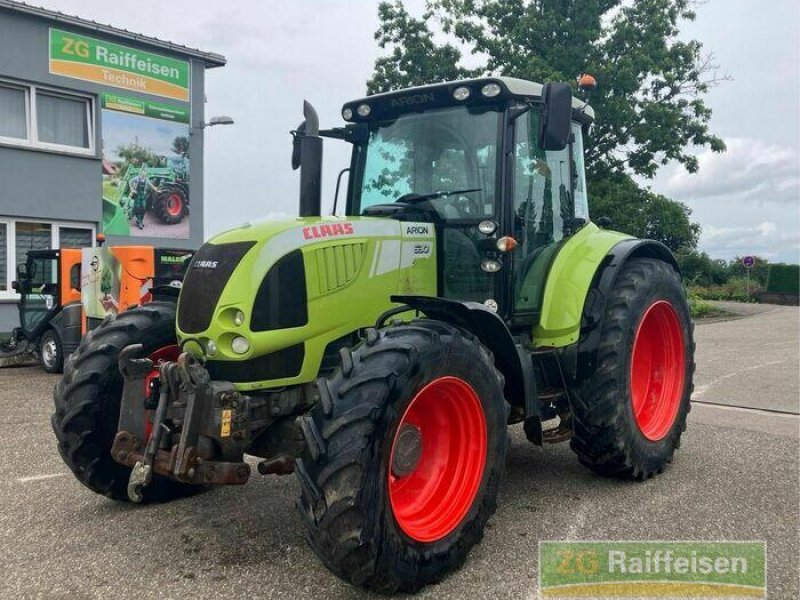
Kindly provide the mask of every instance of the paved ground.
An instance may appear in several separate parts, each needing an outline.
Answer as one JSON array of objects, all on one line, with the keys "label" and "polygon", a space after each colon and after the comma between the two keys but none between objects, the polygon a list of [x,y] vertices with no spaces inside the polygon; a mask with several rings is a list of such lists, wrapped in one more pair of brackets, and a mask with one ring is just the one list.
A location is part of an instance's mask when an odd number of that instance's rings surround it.
[{"label": "paved ground", "polygon": [[[578,464],[566,445],[540,449],[528,444],[516,429],[499,506],[482,544],[473,551],[465,567],[439,585],[426,590],[417,598],[533,598],[536,594],[536,547],[539,539],[663,539],[768,540],[770,599],[798,599],[799,511],[798,448],[798,308],[771,307],[765,312],[737,320],[701,324],[696,328],[698,368],[696,400],[683,445],[670,469],[662,476],[643,484],[610,481],[594,476]],[[54,378],[33,367],[0,369],[0,506],[0,598],[231,598],[360,598],[366,596],[329,575],[306,547],[293,505],[298,489],[293,477],[256,478],[242,489],[222,489],[167,505],[134,507],[113,503],[82,488],[66,471],[56,452],[48,422]],[[728,408],[723,404],[757,409]]]}]

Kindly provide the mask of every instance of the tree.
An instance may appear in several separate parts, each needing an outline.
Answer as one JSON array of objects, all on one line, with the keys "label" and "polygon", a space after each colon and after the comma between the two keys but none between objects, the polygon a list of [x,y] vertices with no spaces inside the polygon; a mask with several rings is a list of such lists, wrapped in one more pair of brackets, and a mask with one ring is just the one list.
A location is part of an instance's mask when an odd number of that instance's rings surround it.
[{"label": "tree", "polygon": [[641,238],[653,239],[662,242],[672,250],[692,249],[696,247],[700,232],[700,226],[691,221],[691,209],[684,204],[638,186],[630,176],[622,173],[618,173],[605,176],[595,181],[590,191],[591,203],[591,212],[594,218],[609,217],[613,229]]},{"label": "tree", "polygon": [[172,147],[172,152],[184,158],[189,158],[189,150],[190,146],[188,137],[184,136],[178,136],[173,140]]},{"label": "tree", "polygon": [[116,147],[116,154],[123,160],[117,161],[117,165],[123,175],[129,166],[138,167],[145,165],[149,167],[158,166],[162,163],[162,158],[148,148],[135,142],[123,145]]},{"label": "tree", "polygon": [[[537,81],[572,81],[581,72],[593,72],[601,83],[590,99],[600,118],[585,145],[591,180],[610,173],[626,173],[652,177],[660,166],[675,159],[691,172],[698,170],[697,158],[686,149],[691,145],[721,152],[725,147],[721,139],[709,133],[708,122],[712,113],[702,99],[708,88],[719,80],[712,55],[703,55],[700,42],[678,40],[679,24],[695,18],[692,0],[580,0],[428,0],[426,12],[419,19],[411,17],[400,0],[379,4],[380,25],[374,37],[389,54],[376,60],[375,72],[368,84],[369,93],[481,74],[507,75]],[[461,65],[461,45],[481,64],[471,70]]]}]

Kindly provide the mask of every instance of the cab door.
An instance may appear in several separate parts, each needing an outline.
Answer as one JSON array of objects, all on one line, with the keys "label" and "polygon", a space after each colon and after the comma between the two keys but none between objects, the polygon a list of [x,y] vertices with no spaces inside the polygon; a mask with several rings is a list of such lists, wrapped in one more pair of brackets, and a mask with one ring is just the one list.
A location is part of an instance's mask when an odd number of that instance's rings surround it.
[{"label": "cab door", "polygon": [[61,308],[58,280],[59,268],[59,251],[48,251],[46,252],[29,252],[25,272],[20,274],[17,290],[20,295],[19,309],[20,315],[20,323],[25,336],[29,339],[34,339],[40,335],[51,319]]}]

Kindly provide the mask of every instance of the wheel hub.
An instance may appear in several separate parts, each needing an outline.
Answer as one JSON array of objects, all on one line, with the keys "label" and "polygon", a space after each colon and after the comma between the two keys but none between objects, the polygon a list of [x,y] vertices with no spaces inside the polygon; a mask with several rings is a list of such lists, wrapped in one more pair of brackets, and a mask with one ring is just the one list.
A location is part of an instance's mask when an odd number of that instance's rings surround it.
[{"label": "wheel hub", "polygon": [[392,473],[397,477],[405,477],[414,471],[419,464],[423,452],[422,433],[418,427],[409,423],[405,423],[400,428],[395,441],[394,450],[392,458]]}]

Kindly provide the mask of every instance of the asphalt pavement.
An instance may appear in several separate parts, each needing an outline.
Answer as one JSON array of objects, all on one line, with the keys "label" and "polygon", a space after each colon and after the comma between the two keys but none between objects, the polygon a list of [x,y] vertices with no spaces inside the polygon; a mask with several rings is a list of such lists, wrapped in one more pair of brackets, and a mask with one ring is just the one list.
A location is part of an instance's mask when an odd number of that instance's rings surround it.
[{"label": "asphalt pavement", "polygon": [[[764,311],[737,319],[698,324],[696,393],[688,428],[673,465],[661,476],[641,484],[599,478],[580,466],[566,444],[539,448],[529,445],[519,427],[512,428],[512,444],[497,513],[490,522],[483,542],[473,550],[464,568],[415,596],[419,598],[537,598],[537,544],[538,540],[649,539],[767,540],[769,599],[798,599],[800,516],[798,334],[800,311],[787,307],[760,307]],[[94,494],[71,477],[57,452],[48,420],[52,409],[51,390],[57,379],[34,367],[0,368],[0,577],[0,598],[261,598],[361,598],[367,595],[339,581],[320,564],[304,542],[302,525],[293,505],[299,488],[293,477],[255,477],[243,488],[223,488],[168,504],[141,507],[117,503]]]}]

